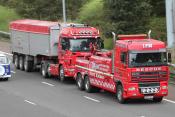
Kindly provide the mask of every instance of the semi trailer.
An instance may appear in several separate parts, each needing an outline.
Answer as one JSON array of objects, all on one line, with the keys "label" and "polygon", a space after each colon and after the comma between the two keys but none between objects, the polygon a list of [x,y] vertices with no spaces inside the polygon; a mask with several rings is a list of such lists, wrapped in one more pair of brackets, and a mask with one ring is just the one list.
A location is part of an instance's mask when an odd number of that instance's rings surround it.
[{"label": "semi trailer", "polygon": [[85,57],[91,54],[90,50],[90,46],[94,43],[101,45],[102,42],[100,38],[99,30],[93,27],[91,27],[85,24],[80,24],[68,23],[66,24],[57,22],[45,21],[26,19],[22,20],[12,21],[10,25],[11,48],[13,56],[13,62],[17,69],[24,70],[28,72],[35,70],[39,68],[43,77],[56,76],[63,82],[67,77],[73,77],[75,69],[75,61],[77,57]]}]

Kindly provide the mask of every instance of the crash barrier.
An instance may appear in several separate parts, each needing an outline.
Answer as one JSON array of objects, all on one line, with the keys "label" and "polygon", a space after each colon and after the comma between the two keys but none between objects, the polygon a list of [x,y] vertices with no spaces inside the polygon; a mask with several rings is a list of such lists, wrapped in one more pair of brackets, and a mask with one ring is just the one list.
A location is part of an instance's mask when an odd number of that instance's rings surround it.
[{"label": "crash barrier", "polygon": [[2,31],[0,31],[0,37],[7,38],[9,39],[10,37],[10,33]]}]

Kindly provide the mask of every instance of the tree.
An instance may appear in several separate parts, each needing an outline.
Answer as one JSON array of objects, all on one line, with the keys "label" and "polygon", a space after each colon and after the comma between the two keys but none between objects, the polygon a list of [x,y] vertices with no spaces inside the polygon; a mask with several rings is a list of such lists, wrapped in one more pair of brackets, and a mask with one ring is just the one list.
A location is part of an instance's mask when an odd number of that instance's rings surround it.
[{"label": "tree", "polygon": [[165,17],[165,13],[166,15],[165,10],[166,12],[165,7],[165,0],[150,0],[150,4],[153,6],[152,9],[152,15],[154,15],[160,17]]},{"label": "tree", "polygon": [[66,0],[66,10],[67,16],[69,20],[73,20],[77,19],[79,11],[80,11],[80,9],[84,3],[86,3],[87,0],[86,1],[82,0]]},{"label": "tree", "polygon": [[16,7],[16,11],[21,15],[24,17],[28,18],[49,20],[57,20],[61,18],[62,16],[62,4],[60,0],[16,0],[17,2]]},{"label": "tree", "polygon": [[[16,9],[17,13],[26,18],[38,19],[47,20],[62,20],[62,0],[7,0],[9,1],[5,3],[7,3],[13,5],[14,8]],[[69,19],[74,20],[77,16],[77,12],[78,14],[79,9],[84,1],[82,0],[66,0],[66,10],[68,18]],[[6,0],[0,0],[0,3],[4,1]]]},{"label": "tree", "polygon": [[114,31],[119,34],[131,34],[140,33],[144,33],[149,30],[147,26],[148,26],[149,20],[151,13],[151,5],[150,5],[148,0],[134,0],[136,1],[128,0],[105,0],[104,3],[106,21],[110,22],[112,27],[110,31]]}]

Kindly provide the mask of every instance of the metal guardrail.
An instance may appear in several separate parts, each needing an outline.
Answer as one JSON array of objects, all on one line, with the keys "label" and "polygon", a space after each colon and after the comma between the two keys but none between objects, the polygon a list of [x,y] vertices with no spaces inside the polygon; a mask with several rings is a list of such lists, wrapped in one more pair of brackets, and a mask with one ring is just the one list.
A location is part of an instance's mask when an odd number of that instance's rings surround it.
[{"label": "metal guardrail", "polygon": [[[175,64],[168,63],[169,66],[174,68],[172,69],[175,69]],[[175,74],[175,71],[170,71],[171,74]]]},{"label": "metal guardrail", "polygon": [[2,31],[0,31],[0,37],[9,38],[10,38],[10,33]]}]

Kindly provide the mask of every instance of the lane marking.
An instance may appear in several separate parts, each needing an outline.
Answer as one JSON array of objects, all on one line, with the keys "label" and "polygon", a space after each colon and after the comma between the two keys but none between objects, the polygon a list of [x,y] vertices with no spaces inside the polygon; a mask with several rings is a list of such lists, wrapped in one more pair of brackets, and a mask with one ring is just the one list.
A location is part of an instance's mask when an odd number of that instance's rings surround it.
[{"label": "lane marking", "polygon": [[0,52],[1,53],[12,56],[13,54],[8,53],[1,51]]},{"label": "lane marking", "polygon": [[12,71],[10,72],[15,74],[17,72]]},{"label": "lane marking", "polygon": [[36,104],[35,103],[28,100],[23,100],[28,103],[36,106]]},{"label": "lane marking", "polygon": [[96,99],[86,96],[83,96],[83,97],[92,101],[97,102],[99,103],[100,101]]},{"label": "lane marking", "polygon": [[175,101],[174,101],[167,99],[162,99],[165,101],[175,104]]},{"label": "lane marking", "polygon": [[42,83],[53,87],[54,86],[56,85],[54,85],[46,82],[42,82]]}]

